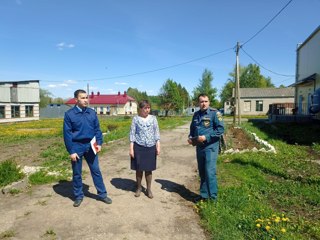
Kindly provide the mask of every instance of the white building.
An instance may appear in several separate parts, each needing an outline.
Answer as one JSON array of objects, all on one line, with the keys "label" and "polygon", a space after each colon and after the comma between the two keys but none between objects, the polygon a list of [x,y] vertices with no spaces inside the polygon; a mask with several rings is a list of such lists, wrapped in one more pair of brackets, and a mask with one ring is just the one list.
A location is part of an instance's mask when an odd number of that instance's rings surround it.
[{"label": "white building", "polygon": [[0,82],[0,123],[9,122],[26,121],[35,120],[39,120],[39,111],[40,95],[40,91],[39,80],[28,80],[24,81],[14,81]]},{"label": "white building", "polygon": [[[303,114],[307,115],[310,114],[310,108],[312,104],[312,99],[315,92],[320,89],[320,26],[318,26],[316,30],[301,44],[300,44],[297,49],[296,78],[295,84],[292,84],[296,87],[295,96],[295,102],[298,109],[298,114]],[[317,113],[317,118],[320,118],[320,113]],[[320,102],[316,102],[313,104],[319,105]]]}]

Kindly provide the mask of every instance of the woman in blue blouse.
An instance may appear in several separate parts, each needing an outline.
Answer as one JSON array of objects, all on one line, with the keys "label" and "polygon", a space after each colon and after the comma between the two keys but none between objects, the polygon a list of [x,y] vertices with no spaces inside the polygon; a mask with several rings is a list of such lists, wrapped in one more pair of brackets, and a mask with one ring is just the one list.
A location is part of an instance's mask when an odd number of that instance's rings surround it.
[{"label": "woman in blue blouse", "polygon": [[156,117],[152,115],[149,115],[150,111],[150,104],[147,100],[139,101],[138,108],[138,115],[133,117],[131,126],[130,131],[130,149],[131,165],[131,169],[136,171],[136,175],[137,187],[135,194],[136,198],[140,196],[142,189],[141,183],[143,175],[143,171],[145,171],[145,175],[147,187],[147,191],[146,195],[150,198],[153,198],[153,195],[151,191],[152,171],[156,169],[156,158],[160,151],[160,135],[158,123]]}]

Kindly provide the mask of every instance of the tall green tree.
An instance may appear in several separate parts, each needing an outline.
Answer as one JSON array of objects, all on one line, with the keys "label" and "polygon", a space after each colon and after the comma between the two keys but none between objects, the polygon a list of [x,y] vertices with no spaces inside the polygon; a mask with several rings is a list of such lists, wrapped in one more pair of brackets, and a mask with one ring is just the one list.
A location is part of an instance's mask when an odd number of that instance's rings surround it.
[{"label": "tall green tree", "polygon": [[45,107],[49,104],[52,103],[52,93],[50,91],[43,89],[40,88],[40,108],[44,108]]},{"label": "tall green tree", "polygon": [[[260,72],[260,68],[258,65],[252,64],[247,65],[249,66],[240,66],[239,68],[240,78],[240,88],[262,88],[275,87],[273,83],[272,84],[271,79],[272,78],[263,76]],[[225,84],[220,93],[220,98],[222,103],[226,101],[232,97],[232,92],[235,87],[235,69],[234,67],[234,71],[230,73],[229,74],[230,77]]]},{"label": "tall green tree", "polygon": [[150,100],[146,92],[140,92],[138,89],[129,87],[127,90],[127,95],[131,96],[132,97],[136,100],[137,103],[142,100],[146,100],[150,101]]},{"label": "tall green tree", "polygon": [[192,99],[195,105],[198,101],[198,95],[202,93],[207,95],[209,97],[211,106],[216,106],[218,102],[216,98],[217,92],[217,88],[212,87],[213,76],[212,72],[206,69],[205,69],[202,75],[202,79],[199,80],[199,84],[193,91],[193,97]]},{"label": "tall green tree", "polygon": [[271,83],[271,78],[269,77],[264,77],[260,72],[260,68],[258,65],[254,64],[249,64],[244,70],[240,76],[240,88],[261,88],[274,87],[274,84]]},{"label": "tall green tree", "polygon": [[167,79],[165,83],[163,85],[160,90],[160,95],[159,93],[161,107],[165,110],[165,116],[168,116],[168,112],[171,110],[178,111],[183,108],[183,101],[179,91],[178,84],[171,79]]}]

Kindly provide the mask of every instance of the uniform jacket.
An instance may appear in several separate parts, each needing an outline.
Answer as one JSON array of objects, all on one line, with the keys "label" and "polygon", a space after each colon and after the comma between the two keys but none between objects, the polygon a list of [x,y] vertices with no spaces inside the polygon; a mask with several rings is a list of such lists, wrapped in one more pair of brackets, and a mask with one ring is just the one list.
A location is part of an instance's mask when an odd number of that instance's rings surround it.
[{"label": "uniform jacket", "polygon": [[70,109],[65,113],[64,120],[63,130],[65,146],[66,146],[67,150],[70,154],[77,153],[80,147],[85,144],[88,145],[93,137],[95,136],[98,145],[102,145],[103,141],[102,134],[96,112],[92,108],[87,108],[81,111],[75,106]]},{"label": "uniform jacket", "polygon": [[202,111],[200,110],[194,113],[191,124],[190,125],[190,132],[189,137],[197,137],[203,135],[206,137],[206,141],[197,145],[197,147],[201,148],[205,148],[214,145],[218,145],[219,143],[220,137],[223,135],[224,131],[224,124],[222,118],[222,116],[220,112],[214,109],[210,108],[209,107],[206,111]]}]

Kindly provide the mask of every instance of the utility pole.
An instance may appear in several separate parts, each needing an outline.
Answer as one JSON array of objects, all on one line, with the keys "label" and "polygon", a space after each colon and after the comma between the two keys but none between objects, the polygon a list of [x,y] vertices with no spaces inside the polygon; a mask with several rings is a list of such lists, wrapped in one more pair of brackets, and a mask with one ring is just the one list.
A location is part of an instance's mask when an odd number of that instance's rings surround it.
[{"label": "utility pole", "polygon": [[[240,99],[240,91],[239,68],[239,52],[240,46],[239,42],[237,42],[236,53],[236,93],[237,101],[236,99],[237,105],[236,109],[238,113],[238,124],[240,127],[241,122],[241,118]],[[236,111],[235,112],[236,114]]]}]

